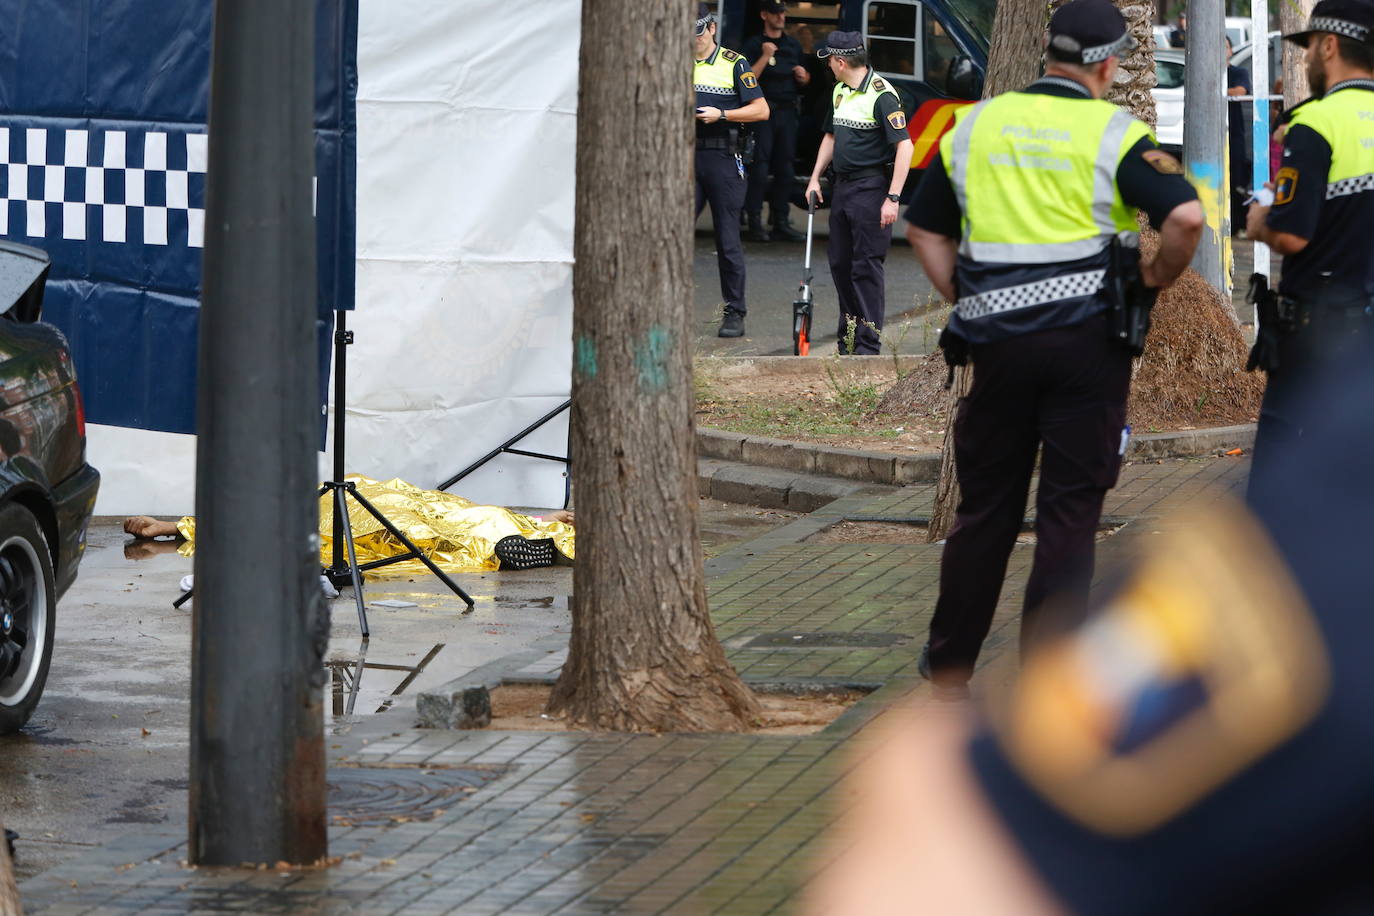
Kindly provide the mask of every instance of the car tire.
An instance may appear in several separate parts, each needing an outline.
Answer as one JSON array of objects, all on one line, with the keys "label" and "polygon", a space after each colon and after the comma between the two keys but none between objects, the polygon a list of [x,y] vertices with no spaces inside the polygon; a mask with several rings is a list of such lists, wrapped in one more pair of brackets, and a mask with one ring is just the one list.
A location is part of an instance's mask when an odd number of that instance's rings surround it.
[{"label": "car tire", "polygon": [[55,632],[55,575],[46,539],[34,515],[23,506],[12,504],[0,509],[0,735],[13,733],[27,723],[42,695],[49,669]]}]

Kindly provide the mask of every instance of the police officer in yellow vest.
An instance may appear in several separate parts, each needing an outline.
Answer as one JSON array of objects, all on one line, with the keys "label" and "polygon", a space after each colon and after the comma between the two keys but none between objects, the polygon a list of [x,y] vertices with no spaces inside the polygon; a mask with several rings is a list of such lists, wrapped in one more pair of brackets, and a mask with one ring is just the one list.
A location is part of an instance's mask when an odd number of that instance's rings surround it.
[{"label": "police officer in yellow vest", "polygon": [[1303,46],[1313,98],[1293,111],[1285,137],[1282,165],[1274,177],[1272,208],[1255,204],[1248,213],[1247,234],[1284,255],[1278,308],[1266,327],[1263,320],[1252,361],[1269,371],[1259,421],[1250,488],[1268,472],[1272,450],[1282,441],[1300,435],[1303,420],[1292,404],[1298,390],[1321,362],[1330,362],[1341,350],[1374,344],[1374,159],[1374,4],[1367,0],[1323,0],[1315,6],[1307,30],[1283,37]]},{"label": "police officer in yellow vest", "polygon": [[962,496],[942,559],[941,588],[921,671],[956,696],[965,690],[997,604],[1009,555],[1020,530],[1033,469],[1040,452],[1035,557],[1024,600],[1022,643],[1034,638],[1041,606],[1053,595],[1071,618],[1084,612],[1093,563],[1095,535],[1106,491],[1115,484],[1127,436],[1125,417],[1132,353],[1109,335],[1108,313],[1119,296],[1114,264],[1137,265],[1126,257],[1137,234],[1137,207],[1162,234],[1158,254],[1137,267],[1145,288],[1167,287],[1188,264],[1203,228],[1203,212],[1177,161],[1156,146],[1146,126],[1102,98],[1117,72],[1119,55],[1133,45],[1123,18],[1110,0],[1071,0],[1050,18],[1046,75],[1031,86],[961,109],[908,209],[908,238],[937,290],[956,306],[943,339],[947,355],[964,348],[973,365],[972,389],[959,405],[955,428],[956,467]]},{"label": "police officer in yellow vest", "polygon": [[694,76],[696,131],[695,175],[696,181],[696,216],[710,203],[724,311],[719,337],[739,337],[744,334],[745,300],[745,259],[740,237],[740,217],[747,190],[747,172],[738,124],[766,120],[770,110],[753,72],[740,54],[716,45],[717,23],[705,3],[698,4],[695,26],[695,61]]},{"label": "police officer in yellow vest", "polygon": [[[840,308],[838,332],[840,353],[878,354],[885,311],[884,263],[911,159],[912,146],[900,100],[893,88],[869,67],[866,50],[859,32],[833,31],[816,54],[827,59],[836,82],[823,127],[823,137],[806,193],[821,198],[819,179],[833,162],[834,178],[829,225],[828,258]],[[852,351],[846,342],[851,323],[854,331]]]}]

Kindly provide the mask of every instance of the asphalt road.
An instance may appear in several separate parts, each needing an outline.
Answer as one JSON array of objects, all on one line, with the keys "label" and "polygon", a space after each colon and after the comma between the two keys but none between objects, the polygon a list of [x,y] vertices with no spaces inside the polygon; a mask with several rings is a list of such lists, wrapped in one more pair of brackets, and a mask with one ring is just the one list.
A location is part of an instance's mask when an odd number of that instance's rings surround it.
[{"label": "asphalt road", "polygon": [[[802,275],[805,243],[796,242],[744,243],[747,261],[746,297],[749,310],[743,338],[722,339],[715,336],[721,320],[722,302],[708,208],[698,222],[694,258],[694,335],[697,355],[790,355],[792,351],[792,307]],[[938,300],[903,237],[905,222],[899,221],[886,264],[888,339],[883,352],[930,352],[944,319],[935,314]],[[828,210],[818,212],[812,258],[814,301],[813,354],[834,352],[838,317],[838,304],[829,271],[826,253]],[[805,212],[793,210],[792,224],[803,232],[805,228]],[[905,314],[923,317],[908,330],[899,317]]]},{"label": "asphalt road", "polygon": [[[147,556],[112,522],[93,525],[78,580],[59,604],[53,663],[46,691],[30,724],[17,735],[0,737],[0,821],[20,834],[16,867],[21,881],[127,833],[147,832],[148,825],[184,825],[187,801],[190,694],[190,604],[174,610],[180,578],[192,572],[192,561],[166,548]],[[424,667],[416,678],[401,689],[408,672],[365,666],[349,716],[349,676],[356,668],[361,646],[351,589],[332,603],[331,682],[339,687],[325,696],[326,735],[340,735],[363,722],[386,716],[403,728],[414,724],[414,695],[569,628],[572,569],[557,567],[519,572],[456,575],[455,580],[477,600],[471,613],[434,578],[382,581],[364,586],[369,602],[387,599],[413,602],[413,608],[370,608],[371,636],[364,665]],[[795,514],[702,500],[702,540],[707,553],[787,523]]]}]

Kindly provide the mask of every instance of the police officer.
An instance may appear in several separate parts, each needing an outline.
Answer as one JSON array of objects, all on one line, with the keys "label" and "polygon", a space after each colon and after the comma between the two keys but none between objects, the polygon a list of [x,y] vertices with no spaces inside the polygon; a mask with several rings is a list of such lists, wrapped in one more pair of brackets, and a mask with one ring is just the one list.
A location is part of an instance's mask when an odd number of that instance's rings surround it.
[{"label": "police officer", "polygon": [[1268,472],[1269,453],[1280,442],[1300,435],[1303,420],[1293,405],[1294,394],[1318,363],[1359,342],[1368,346],[1374,323],[1374,260],[1369,249],[1374,227],[1374,4],[1369,0],[1322,0],[1314,9],[1307,30],[1283,37],[1304,46],[1309,81],[1315,97],[1290,113],[1281,166],[1273,181],[1274,206],[1252,205],[1247,218],[1247,234],[1283,255],[1279,308],[1281,319],[1261,327],[1251,361],[1268,369],[1268,379],[1260,414],[1252,470],[1252,484]]},{"label": "police officer", "polygon": [[[885,311],[884,263],[912,153],[912,143],[906,131],[906,118],[895,90],[869,67],[866,49],[858,32],[833,30],[816,55],[827,60],[836,82],[823,126],[823,137],[806,192],[821,201],[820,177],[833,164],[834,178],[829,224],[828,259],[839,302],[838,348],[840,353],[878,354]],[[846,340],[853,324],[852,352]]]},{"label": "police officer", "polygon": [[[789,199],[794,174],[799,116],[799,90],[810,84],[810,74],[802,64],[803,49],[796,38],[785,33],[786,7],[784,0],[761,0],[760,15],[763,21],[763,31],[745,41],[742,51],[761,87],[769,105],[770,117],[755,127],[757,142],[754,167],[750,170],[745,210],[748,221],[748,237],[754,241],[768,241],[772,238],[798,242],[805,237],[790,224]],[[767,192],[773,229],[771,235],[762,220],[762,205]]]},{"label": "police officer", "polygon": [[1122,16],[1109,0],[1071,0],[1050,17],[1046,75],[1025,89],[960,109],[908,210],[908,238],[936,289],[956,306],[942,341],[948,359],[966,346],[974,368],[971,392],[960,402],[955,428],[956,467],[962,496],[942,559],[941,587],[922,668],[953,693],[963,691],[996,608],[1009,555],[1019,532],[1037,452],[1041,452],[1034,563],[1025,594],[1022,642],[1034,636],[1038,609],[1052,595],[1059,595],[1070,617],[1081,615],[1091,575],[1095,534],[1106,491],[1114,486],[1126,441],[1125,417],[1132,353],[1110,338],[1106,312],[1115,300],[1116,277],[1107,270],[1114,260],[1124,261],[1137,232],[1137,207],[1162,234],[1158,254],[1138,267],[1145,287],[1166,287],[1188,265],[1203,228],[1203,212],[1177,161],[1156,146],[1147,127],[1101,97],[1112,83],[1121,53],[1133,45]]},{"label": "police officer", "polygon": [[705,204],[710,203],[724,311],[718,337],[731,338],[744,335],[745,299],[745,260],[740,238],[740,215],[748,186],[738,124],[766,120],[770,111],[755,76],[740,54],[716,45],[716,19],[704,2],[699,4],[695,26],[696,151],[695,155],[696,211],[698,218]]},{"label": "police officer", "polygon": [[1191,517],[1165,521],[1144,542],[1144,553],[1082,630],[1033,651],[1007,695],[996,689],[985,722],[972,722],[959,704],[883,713],[887,741],[866,741],[857,779],[846,789],[845,854],[825,868],[824,900],[809,911],[834,916],[886,913],[1148,916],[1155,914],[1243,914],[1337,916],[1374,913],[1369,851],[1374,845],[1374,793],[1369,792],[1374,736],[1374,669],[1368,662],[1374,627],[1369,609],[1368,560],[1374,549],[1374,484],[1366,466],[1374,445],[1374,424],[1359,422],[1374,399],[1374,374],[1366,360],[1327,378],[1304,403],[1308,423],[1301,438],[1277,445],[1276,474],[1254,494],[1252,514],[1218,500]]}]

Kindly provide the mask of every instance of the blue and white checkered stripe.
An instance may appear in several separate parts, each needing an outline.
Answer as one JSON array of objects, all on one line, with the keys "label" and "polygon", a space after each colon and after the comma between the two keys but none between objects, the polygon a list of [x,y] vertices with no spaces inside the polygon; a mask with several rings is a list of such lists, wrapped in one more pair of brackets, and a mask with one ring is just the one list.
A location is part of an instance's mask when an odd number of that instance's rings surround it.
[{"label": "blue and white checkered stripe", "polygon": [[0,234],[8,237],[200,248],[204,242],[204,179],[207,163],[207,137],[202,128],[182,129],[79,127],[68,128],[34,127],[0,121]]}]

